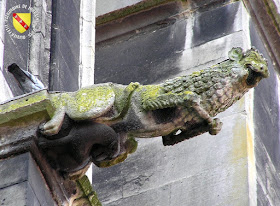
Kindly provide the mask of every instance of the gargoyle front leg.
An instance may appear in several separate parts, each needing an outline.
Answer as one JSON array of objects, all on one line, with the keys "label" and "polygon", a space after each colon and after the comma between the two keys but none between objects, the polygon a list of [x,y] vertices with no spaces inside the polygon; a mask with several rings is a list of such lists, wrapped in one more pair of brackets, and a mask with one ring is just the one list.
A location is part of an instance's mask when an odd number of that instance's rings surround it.
[{"label": "gargoyle front leg", "polygon": [[52,139],[52,137],[51,137],[59,132],[63,123],[65,115],[65,108],[63,107],[61,108],[56,110],[53,117],[49,121],[44,124],[42,124],[39,126],[39,130],[42,134],[46,135],[48,139]]},{"label": "gargoyle front leg", "polygon": [[146,110],[153,110],[167,108],[179,106],[193,108],[198,115],[208,123],[209,127],[209,132],[211,135],[215,135],[220,131],[222,126],[222,122],[217,118],[213,119],[208,113],[206,110],[201,107],[200,103],[200,99],[198,95],[193,92],[189,91],[185,91],[178,94],[176,93],[168,93],[160,95],[154,99],[150,99],[144,102],[143,103],[143,108]]},{"label": "gargoyle front leg", "polygon": [[206,121],[208,123],[209,127],[209,132],[211,135],[215,135],[219,133],[222,127],[222,123],[219,118],[217,118],[213,119],[209,114],[200,104],[200,98],[194,93],[190,94],[189,92],[184,98],[188,103],[188,105],[194,109],[200,117]]}]

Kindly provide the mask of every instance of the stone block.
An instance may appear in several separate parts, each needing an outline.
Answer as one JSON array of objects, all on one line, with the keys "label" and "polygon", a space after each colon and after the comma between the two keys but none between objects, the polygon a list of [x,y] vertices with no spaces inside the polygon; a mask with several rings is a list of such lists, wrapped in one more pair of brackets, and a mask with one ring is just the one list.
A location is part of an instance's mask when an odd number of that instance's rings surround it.
[{"label": "stone block", "polygon": [[103,203],[101,204],[105,203],[115,201],[122,198],[123,194],[122,188],[123,186],[123,179],[119,177],[122,173],[122,168],[118,165],[117,165],[110,168],[98,168],[95,166],[93,166],[93,186],[98,194],[99,200]]},{"label": "stone block", "polygon": [[[157,26],[161,28],[165,27],[175,20],[177,19],[172,17],[176,16],[182,9],[182,3],[179,1],[174,1],[167,3],[167,0],[163,0],[157,1],[150,0],[148,1],[143,1],[138,4],[134,7],[124,8],[124,10],[117,11],[113,13],[96,18],[96,22],[97,26],[96,31],[96,42],[100,42],[117,37],[121,35],[126,34],[137,33],[144,28],[152,26],[152,27]],[[163,4],[164,1],[166,4]]]},{"label": "stone block", "polygon": [[48,110],[48,108],[51,115],[52,111],[53,113],[51,104],[46,90],[42,90],[37,92],[27,94],[22,96],[8,101],[0,105],[0,124],[7,122],[7,120],[13,120],[39,112]]},{"label": "stone block", "polygon": [[193,18],[195,18],[193,28],[192,47],[197,46],[229,34],[242,30],[242,4],[239,2],[234,3],[204,12],[200,13]]},{"label": "stone block", "polygon": [[121,200],[103,204],[103,206],[120,206],[118,205],[127,206],[169,206],[173,205],[170,201],[170,188],[169,184],[164,186],[141,193],[138,194],[128,198],[124,198]]},{"label": "stone block", "polygon": [[1,180],[0,187],[0,204],[2,200],[2,205],[55,205],[55,204],[49,190],[39,169],[29,152],[23,154],[6,159],[0,161],[0,176]]},{"label": "stone block", "polygon": [[80,85],[79,83],[80,87],[82,87],[89,86],[94,84],[94,71],[93,67],[86,67],[80,66]]},{"label": "stone block", "polygon": [[94,53],[95,55],[93,48],[90,46],[85,46],[81,47],[81,54],[82,52],[81,62],[82,66],[88,68],[92,68],[93,70],[94,66]]},{"label": "stone block", "polygon": [[[221,3],[220,2],[219,0],[198,0],[200,1],[194,0],[190,0],[190,5],[191,9],[198,9],[203,10],[204,8],[204,10],[208,8],[209,10],[209,6],[217,4]],[[225,2],[229,2],[231,0],[224,0]]]},{"label": "stone block", "polygon": [[184,49],[180,58],[179,63],[180,73],[189,74],[195,71],[202,69],[215,63],[222,60],[228,59],[228,52],[234,47],[240,47],[246,50],[250,48],[248,44],[245,40],[247,34],[243,31],[239,31],[228,35],[203,44],[192,48],[188,48]]},{"label": "stone block", "polygon": [[247,170],[247,162],[246,158],[242,158],[233,164],[230,162],[227,164],[221,165],[215,168],[208,170],[203,170],[193,176],[187,177],[183,179],[170,183],[170,191],[171,197],[170,202],[171,202],[170,206],[177,205],[186,205],[215,206],[226,205],[230,206],[239,205],[248,205],[249,199],[248,193]]},{"label": "stone block", "polygon": [[[86,0],[82,0],[80,5],[79,8],[81,7],[81,16],[82,20],[87,22],[91,22],[95,21],[95,13],[96,5],[96,1]],[[108,3],[107,6],[109,6]]]},{"label": "stone block", "polygon": [[26,181],[28,178],[28,154],[23,154],[16,157],[8,159],[0,160],[0,178],[1,176],[0,188],[4,188],[9,186],[14,185],[18,183]]},{"label": "stone block", "polygon": [[28,182],[32,188],[41,205],[56,205],[51,194],[47,185],[39,168],[31,156],[29,156],[28,173]]},{"label": "stone block", "polygon": [[95,41],[96,40],[92,37],[94,37],[93,33],[95,33],[95,28],[92,22],[93,21],[83,21],[81,27],[81,37],[82,43],[81,41],[82,46],[93,46]]},{"label": "stone block", "polygon": [[34,31],[36,33],[42,33],[44,37],[45,35],[45,12],[43,6],[42,1],[36,1],[33,7],[32,13],[33,11],[32,20],[32,31]]},{"label": "stone block", "polygon": [[12,186],[0,189],[0,204],[3,205],[11,206],[14,205],[24,205],[37,206],[41,205],[36,197],[36,196],[32,190],[32,189],[28,183],[28,182],[25,181]]},{"label": "stone block", "polygon": [[[193,21],[200,17],[196,15],[187,20],[183,19],[170,24],[163,29],[157,29],[149,30],[143,35],[135,35],[131,38],[125,37],[121,40],[117,40],[97,45],[96,50],[95,83],[108,82],[114,82],[126,84],[132,81],[138,81],[143,84],[148,84],[161,81],[168,78],[185,73],[190,73],[199,69],[201,65],[210,65],[217,60],[221,61],[228,58],[227,54],[230,49],[238,46],[247,49],[249,48],[247,32],[242,30],[242,24],[240,23],[243,13],[243,9],[238,2],[234,4],[236,18],[231,26],[232,30],[228,31],[206,40],[197,43],[201,37],[193,31],[195,23]],[[208,30],[213,29],[210,27],[206,27],[204,33],[208,35]],[[212,15],[206,12],[202,18],[206,18]],[[221,9],[230,11],[231,5],[227,7]]]},{"label": "stone block", "polygon": [[136,35],[132,38],[126,39],[126,41],[118,41],[111,44],[100,45],[96,47],[95,79],[95,83],[108,82],[113,82],[125,84],[128,84],[132,81],[137,81],[143,84],[148,84],[168,78],[168,76],[176,74],[180,72],[180,66],[178,63],[183,51],[186,34],[186,21],[180,21],[171,24],[163,29],[157,29],[149,31],[144,35]]},{"label": "stone block", "polygon": [[5,26],[4,28],[5,24],[4,22],[6,7],[6,2],[2,1],[0,3],[0,24],[1,22],[0,29],[0,41],[4,42],[2,41],[4,41],[4,36]]},{"label": "stone block", "polygon": [[42,70],[41,72],[43,58],[44,44],[44,37],[42,33],[35,33],[30,39],[30,43],[29,58],[30,58],[29,62],[29,66],[28,71],[32,73],[34,75],[36,75],[41,77],[40,73],[44,72]]},{"label": "stone block", "polygon": [[105,2],[101,0],[97,0],[96,3],[96,17],[119,9],[135,4],[139,2],[141,2],[141,0],[130,0],[126,1],[116,0],[109,0]]}]

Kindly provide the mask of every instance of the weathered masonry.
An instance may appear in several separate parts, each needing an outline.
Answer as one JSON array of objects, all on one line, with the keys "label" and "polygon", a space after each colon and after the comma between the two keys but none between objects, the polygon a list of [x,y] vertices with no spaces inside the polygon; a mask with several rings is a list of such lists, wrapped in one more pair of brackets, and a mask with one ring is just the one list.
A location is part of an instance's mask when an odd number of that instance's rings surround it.
[{"label": "weathered masonry", "polygon": [[[277,0],[149,0],[72,0],[68,1],[34,0],[0,0],[0,111],[0,205],[86,205],[123,206],[139,205],[156,206],[195,205],[280,205],[280,175],[279,98],[278,85],[280,36],[280,6]],[[92,167],[92,174],[88,174],[96,194],[90,187],[89,181],[85,176],[77,181],[67,180],[50,166],[41,150],[37,145],[37,129],[40,122],[48,120],[53,112],[46,90],[24,95],[7,69],[10,64],[15,63],[40,78],[49,91],[75,91],[80,88],[96,83],[111,82],[125,84],[136,82],[143,84],[155,84],[180,75],[190,74],[227,59],[228,51],[233,47],[240,47],[246,50],[254,46],[261,52],[268,61],[270,77],[264,80],[231,108],[218,116],[224,123],[222,130],[218,135],[212,136],[206,133],[171,147],[163,146],[161,137],[150,139],[137,139],[139,148],[122,163],[108,168]],[[18,33],[13,24],[12,13],[32,13],[30,35]]]},{"label": "weathered masonry", "polygon": [[165,147],[161,145],[161,139],[138,140],[138,150],[123,163],[107,169],[93,168],[93,184],[99,195],[101,202],[106,206],[125,205],[261,205],[280,205],[279,170],[279,115],[278,80],[275,70],[279,70],[278,64],[279,58],[275,58],[279,51],[279,13],[277,9],[277,2],[260,0],[254,1],[217,1],[213,0],[199,1],[173,1],[151,7],[141,12],[138,11],[127,16],[121,16],[145,6],[142,1],[130,1],[119,10],[118,4],[113,3],[106,7],[106,12],[102,12],[106,4],[102,1],[97,1],[95,83],[111,81],[121,83],[127,83],[131,81],[138,81],[142,83],[156,83],[171,77],[183,74],[188,74],[207,67],[226,58],[227,52],[231,47],[239,46],[245,49],[254,46],[273,62],[269,62],[271,77],[261,83],[254,91],[247,95],[229,111],[224,112],[220,117],[224,123],[223,128],[217,136],[202,135],[171,147]]}]

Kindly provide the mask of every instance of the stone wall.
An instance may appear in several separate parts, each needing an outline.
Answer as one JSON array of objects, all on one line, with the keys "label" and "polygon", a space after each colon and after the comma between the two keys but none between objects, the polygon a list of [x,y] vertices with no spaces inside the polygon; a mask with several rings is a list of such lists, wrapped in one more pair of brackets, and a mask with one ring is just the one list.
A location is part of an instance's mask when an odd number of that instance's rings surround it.
[{"label": "stone wall", "polygon": [[[254,109],[255,135],[255,146],[257,177],[257,185],[258,205],[280,205],[280,177],[279,173],[280,169],[280,158],[279,113],[279,80],[274,70],[270,70],[271,76],[268,81],[261,82],[259,87],[255,88]],[[269,57],[263,45],[253,24],[251,24],[250,27],[252,44],[260,50],[268,60]],[[270,69],[273,63],[269,60]]]},{"label": "stone wall", "polygon": [[[123,163],[107,169],[93,168],[93,184],[103,204],[108,206],[127,205],[151,205],[155,206],[180,205],[257,205],[278,205],[279,197],[277,166],[279,133],[278,128],[278,100],[277,80],[270,62],[271,78],[263,81],[255,91],[248,94],[230,109],[219,115],[224,124],[222,131],[216,137],[205,134],[171,147],[164,147],[160,137],[152,139],[138,139],[138,150]],[[251,28],[248,14],[241,2],[222,1],[190,1],[187,7],[183,4],[183,10],[179,14],[147,26],[135,29],[136,25],[126,24],[121,20],[114,26],[122,28],[126,26],[130,32],[106,41],[100,41],[96,46],[95,83],[111,81],[126,84],[132,81],[138,81],[143,84],[150,84],[159,82],[178,75],[188,74],[227,59],[227,52],[233,47],[241,47],[246,50],[255,44],[264,54],[265,52],[256,32]],[[106,35],[105,31],[100,32],[97,26],[97,39]],[[271,112],[268,108],[274,108]],[[269,131],[265,132],[264,127]],[[272,97],[271,101],[266,101]]]},{"label": "stone wall", "polygon": [[50,206],[52,205],[56,205],[41,173],[31,154],[27,152],[12,158],[0,161],[0,175],[1,179],[0,188],[0,204],[3,205],[46,205]]}]

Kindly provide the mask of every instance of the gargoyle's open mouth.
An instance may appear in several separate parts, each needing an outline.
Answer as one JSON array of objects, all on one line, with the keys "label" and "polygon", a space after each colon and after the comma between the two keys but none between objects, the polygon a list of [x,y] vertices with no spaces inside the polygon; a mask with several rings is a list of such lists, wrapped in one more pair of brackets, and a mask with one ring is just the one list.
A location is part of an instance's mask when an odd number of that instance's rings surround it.
[{"label": "gargoyle's open mouth", "polygon": [[247,68],[249,72],[248,76],[246,80],[247,85],[250,86],[254,86],[265,76],[262,73],[258,72],[257,73],[251,65],[248,65]]}]

